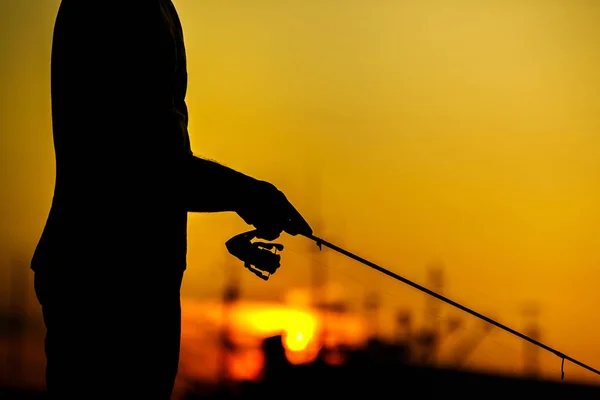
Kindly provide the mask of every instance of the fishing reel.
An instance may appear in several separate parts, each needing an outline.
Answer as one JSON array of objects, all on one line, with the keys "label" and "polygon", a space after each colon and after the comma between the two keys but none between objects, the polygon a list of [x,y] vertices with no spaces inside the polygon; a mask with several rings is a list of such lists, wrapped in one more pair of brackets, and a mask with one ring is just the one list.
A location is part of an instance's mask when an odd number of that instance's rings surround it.
[{"label": "fishing reel", "polygon": [[235,236],[226,242],[226,247],[230,254],[241,260],[246,268],[260,278],[266,281],[280,266],[280,262],[281,256],[276,252],[284,250],[284,245],[277,243],[270,243],[257,241],[253,242],[251,241],[259,236],[259,231],[254,230],[248,232],[242,233]]}]

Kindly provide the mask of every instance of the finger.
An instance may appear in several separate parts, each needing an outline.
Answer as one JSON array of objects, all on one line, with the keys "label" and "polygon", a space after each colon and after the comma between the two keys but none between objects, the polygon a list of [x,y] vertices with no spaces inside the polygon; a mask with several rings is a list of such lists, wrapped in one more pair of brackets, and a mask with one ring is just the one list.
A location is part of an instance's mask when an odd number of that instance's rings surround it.
[{"label": "finger", "polygon": [[268,250],[276,249],[274,250],[282,251],[284,247],[282,244],[278,243],[271,242],[267,242],[255,241],[257,242],[253,242],[253,244],[260,248]]},{"label": "finger", "polygon": [[248,225],[254,225],[254,216],[247,215],[246,213],[238,213],[238,216]]},{"label": "finger", "polygon": [[290,202],[289,207],[289,211],[285,232],[293,236],[299,234],[309,236],[313,233],[312,229],[308,223]]},{"label": "finger", "polygon": [[256,238],[265,240],[270,241],[276,240],[280,235],[282,231],[282,230],[267,229],[263,229],[257,228],[256,234]]}]

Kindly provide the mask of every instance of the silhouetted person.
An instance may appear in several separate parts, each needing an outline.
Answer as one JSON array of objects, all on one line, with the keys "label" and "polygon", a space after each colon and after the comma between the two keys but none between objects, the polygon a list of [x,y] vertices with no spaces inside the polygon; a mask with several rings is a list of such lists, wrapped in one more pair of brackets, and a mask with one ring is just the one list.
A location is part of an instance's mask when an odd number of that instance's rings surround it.
[{"label": "silhouetted person", "polygon": [[186,60],[182,30],[176,11],[170,0],[122,0],[115,2],[95,0],[62,0],[54,28],[51,70],[52,113],[56,164],[55,192],[48,219],[32,261],[37,296],[41,304],[46,327],[47,390],[58,399],[116,398],[168,399],[172,391],[178,363],[180,336],[180,287],[186,264],[186,228],[188,212],[237,212],[245,221],[263,232],[263,239],[273,240],[283,231],[293,234],[311,232],[310,228],[275,186],[192,155],[187,129],[188,116],[185,101],[187,81]]}]

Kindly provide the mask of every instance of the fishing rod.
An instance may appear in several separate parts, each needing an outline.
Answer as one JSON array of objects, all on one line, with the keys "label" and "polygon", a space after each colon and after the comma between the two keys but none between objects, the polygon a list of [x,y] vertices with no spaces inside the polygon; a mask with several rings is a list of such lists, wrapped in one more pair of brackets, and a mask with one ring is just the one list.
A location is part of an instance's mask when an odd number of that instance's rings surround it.
[{"label": "fishing rod", "polygon": [[[600,371],[551,347],[467,307],[393,272],[312,234],[300,234],[313,242],[321,249],[324,246],[407,285],[461,310],[547,351],[555,355],[561,359],[561,380],[564,380],[564,367],[565,359],[595,374],[600,375]],[[276,251],[282,251],[284,246],[278,243],[252,242],[255,238],[259,237],[259,232],[255,230],[236,235],[226,243],[228,251],[243,262],[245,267],[260,278],[266,281],[280,266],[280,256]]]}]

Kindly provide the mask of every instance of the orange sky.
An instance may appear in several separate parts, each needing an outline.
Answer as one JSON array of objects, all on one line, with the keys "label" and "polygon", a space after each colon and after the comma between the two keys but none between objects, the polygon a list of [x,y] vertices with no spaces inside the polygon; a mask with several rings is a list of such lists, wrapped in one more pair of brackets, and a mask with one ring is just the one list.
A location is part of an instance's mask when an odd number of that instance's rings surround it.
[{"label": "orange sky", "polygon": [[[446,263],[447,295],[518,328],[522,328],[521,306],[532,299],[541,305],[544,341],[583,361],[600,367],[600,319],[595,312],[600,296],[595,287],[600,280],[600,115],[599,2],[589,0],[394,1],[222,1],[176,0],[184,27],[188,54],[190,127],[193,151],[277,184],[311,221],[322,215],[321,235],[420,283],[426,282],[425,264],[438,259]],[[1,37],[0,170],[0,241],[2,258],[19,251],[29,256],[45,222],[53,190],[54,164],[50,125],[49,62],[52,28],[59,1],[0,0]],[[326,263],[330,277],[357,295],[371,289],[380,290],[387,307],[411,303],[421,313],[424,296],[330,253],[310,254],[308,240],[284,237],[284,266],[267,284],[247,273],[242,274],[245,296],[276,297],[292,286],[308,284],[310,258]],[[193,215],[189,227],[189,266],[184,285],[184,296],[212,297],[221,290],[224,264],[242,267],[225,252],[224,241],[247,227],[234,215]],[[479,358],[495,363],[519,363],[521,341],[500,335],[481,347]],[[543,356],[548,370],[558,374],[559,359]],[[567,363],[567,375],[581,372]],[[248,147],[255,157],[245,157]]]}]

